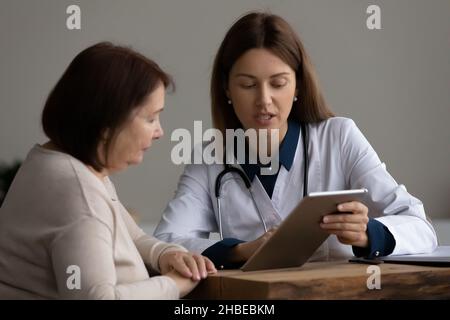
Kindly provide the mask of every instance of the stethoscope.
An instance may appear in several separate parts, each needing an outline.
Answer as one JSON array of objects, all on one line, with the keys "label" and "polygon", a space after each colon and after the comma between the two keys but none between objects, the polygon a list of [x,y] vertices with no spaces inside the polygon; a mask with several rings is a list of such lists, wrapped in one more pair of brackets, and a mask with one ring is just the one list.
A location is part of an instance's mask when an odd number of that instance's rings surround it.
[{"label": "stethoscope", "polygon": [[[228,173],[237,173],[243,181],[245,185],[249,192],[253,202],[257,210],[259,216],[262,222],[265,232],[268,232],[267,227],[264,219],[254,199],[251,187],[251,182],[250,180],[244,171],[236,167],[232,166],[224,161],[224,170],[221,171],[217,177],[215,183],[215,194],[217,202],[218,216],[219,231],[220,235],[220,239],[223,240],[222,220],[221,209],[221,204],[220,202],[221,196],[220,192],[222,184],[221,183],[223,177]],[[304,166],[303,189],[303,197],[307,196],[308,190],[308,173],[309,165],[308,156],[309,134],[308,127],[303,121],[300,125],[302,139],[303,149]]]}]

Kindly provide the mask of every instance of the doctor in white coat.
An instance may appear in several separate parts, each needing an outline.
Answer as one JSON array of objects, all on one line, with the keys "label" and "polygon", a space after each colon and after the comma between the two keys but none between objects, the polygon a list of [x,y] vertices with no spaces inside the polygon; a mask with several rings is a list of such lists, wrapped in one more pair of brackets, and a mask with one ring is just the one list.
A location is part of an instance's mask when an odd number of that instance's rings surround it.
[{"label": "doctor in white coat", "polygon": [[[220,211],[216,197],[215,186],[218,175],[225,169],[223,164],[190,164],[185,167],[174,198],[170,201],[154,234],[162,240],[180,244],[191,250],[208,256],[219,268],[236,268],[246,261],[262,243],[268,239],[275,229],[301,200],[306,192],[367,188],[369,192],[368,203],[352,202],[342,204],[335,210],[343,213],[325,216],[320,226],[331,235],[313,256],[311,260],[329,260],[349,257],[353,255],[370,257],[431,252],[437,245],[436,234],[431,224],[427,221],[422,202],[408,193],[405,186],[398,184],[388,172],[372,147],[352,120],[334,116],[324,101],[311,63],[299,38],[286,21],[278,16],[266,13],[253,12],[242,17],[229,30],[219,49],[214,64],[211,86],[213,125],[225,135],[225,129],[260,129],[277,130],[279,135],[278,150],[268,150],[279,154],[279,170],[272,175],[261,175],[262,164],[245,162],[233,165],[244,172],[251,184],[249,191],[238,172],[226,173],[221,180]],[[211,233],[220,232],[222,237],[220,241],[209,239]]]}]

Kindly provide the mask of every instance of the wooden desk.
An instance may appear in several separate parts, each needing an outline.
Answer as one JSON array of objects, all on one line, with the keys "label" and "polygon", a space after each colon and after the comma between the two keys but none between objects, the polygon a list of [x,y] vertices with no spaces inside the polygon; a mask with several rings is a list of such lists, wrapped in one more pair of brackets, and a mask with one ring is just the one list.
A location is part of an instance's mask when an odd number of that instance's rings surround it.
[{"label": "wooden desk", "polygon": [[187,297],[193,299],[450,299],[450,268],[406,265],[384,263],[379,265],[381,272],[381,289],[367,289],[367,279],[373,274],[366,269],[371,265],[350,263],[346,261],[337,261],[335,262],[319,262],[307,263],[303,267],[280,270],[245,272],[238,270],[223,270],[205,280]]}]

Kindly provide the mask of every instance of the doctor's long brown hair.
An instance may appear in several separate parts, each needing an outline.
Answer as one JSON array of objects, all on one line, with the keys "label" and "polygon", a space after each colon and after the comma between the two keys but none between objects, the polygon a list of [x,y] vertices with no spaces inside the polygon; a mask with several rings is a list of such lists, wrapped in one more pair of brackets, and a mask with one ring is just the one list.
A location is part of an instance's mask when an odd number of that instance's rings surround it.
[{"label": "doctor's long brown hair", "polygon": [[214,127],[219,129],[225,137],[225,129],[236,129],[242,127],[232,107],[227,103],[228,99],[226,95],[229,73],[234,63],[247,51],[254,48],[264,48],[269,50],[280,58],[295,71],[298,94],[298,100],[294,102],[289,118],[302,122],[318,122],[334,116],[333,112],[329,109],[322,95],[313,66],[299,38],[292,28],[283,18],[269,13],[257,12],[251,12],[239,19],[228,31],[219,49],[214,62],[211,83],[211,97],[212,119]]}]

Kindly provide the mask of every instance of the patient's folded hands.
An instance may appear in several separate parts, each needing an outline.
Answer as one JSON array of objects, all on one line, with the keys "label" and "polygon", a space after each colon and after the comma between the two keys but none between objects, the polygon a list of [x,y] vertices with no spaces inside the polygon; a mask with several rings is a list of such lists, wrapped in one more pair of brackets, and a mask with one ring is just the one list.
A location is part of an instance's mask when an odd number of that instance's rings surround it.
[{"label": "patient's folded hands", "polygon": [[178,272],[183,276],[188,278],[192,278],[192,280],[197,281],[207,277],[208,273],[214,273],[217,271],[214,265],[207,257],[197,254],[189,252],[177,251],[171,251],[164,253],[160,256],[159,261],[160,270],[163,275],[168,272],[174,269]]},{"label": "patient's folded hands", "polygon": [[161,274],[170,277],[177,285],[180,291],[180,296],[183,296],[189,293],[198,284],[200,280],[206,278],[209,274],[216,273],[217,271],[214,265],[207,257],[189,252],[177,251],[169,251],[161,255],[159,259],[159,263]]}]

